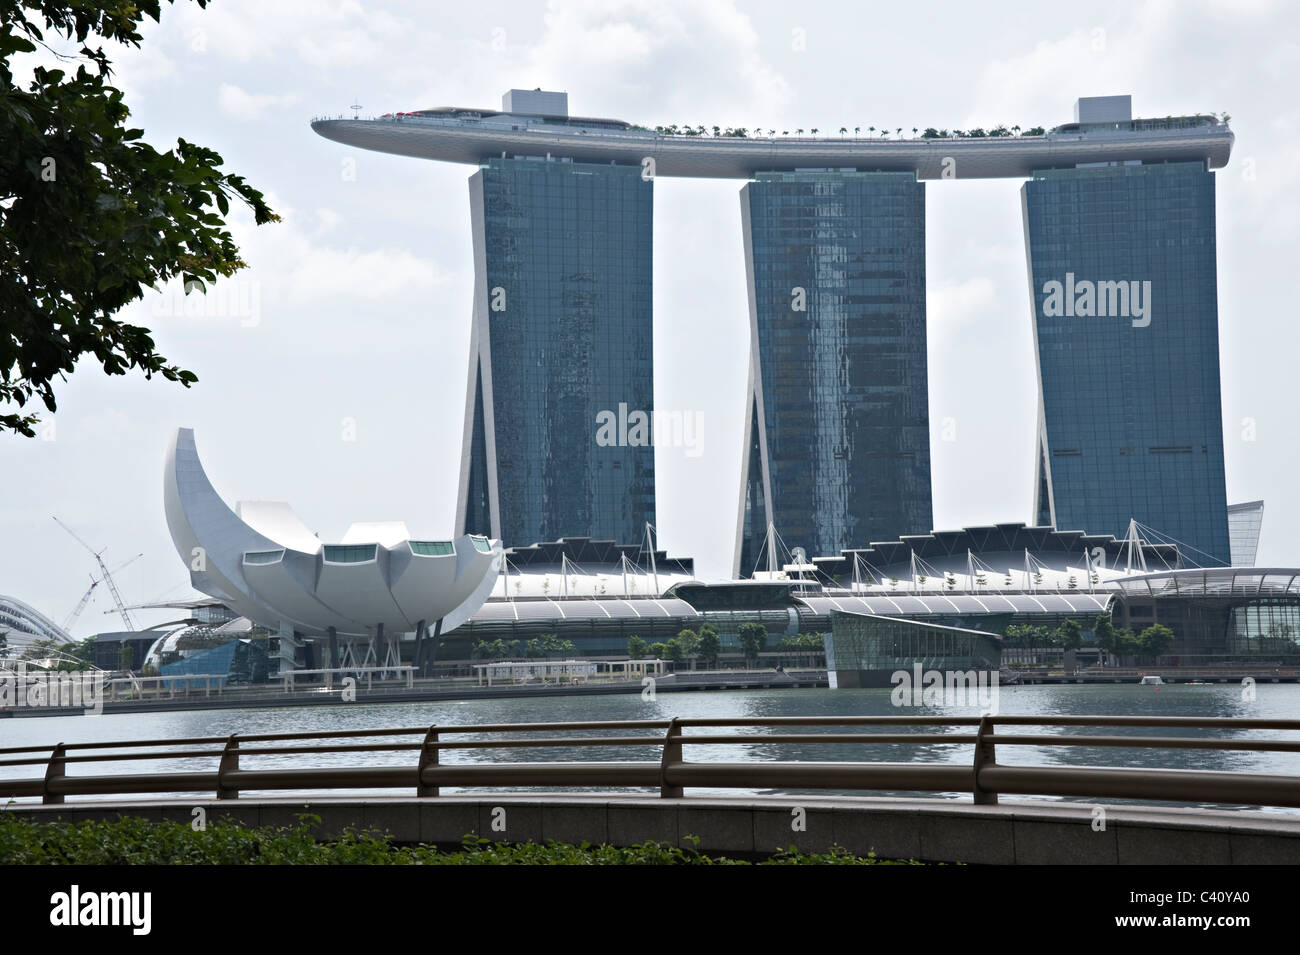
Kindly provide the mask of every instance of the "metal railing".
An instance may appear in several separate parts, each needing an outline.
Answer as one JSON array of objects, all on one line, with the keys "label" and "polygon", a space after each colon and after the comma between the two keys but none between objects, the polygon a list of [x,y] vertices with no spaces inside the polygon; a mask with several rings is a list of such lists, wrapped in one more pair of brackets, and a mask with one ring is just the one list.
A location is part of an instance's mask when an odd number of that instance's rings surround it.
[{"label": "metal railing", "polygon": [[[1300,739],[1024,733],[1022,727],[1238,731],[1257,730],[1300,732],[1300,720],[1175,717],[1081,716],[987,716],[981,717],[863,716],[642,720],[627,721],[462,725],[259,734],[157,740],[76,743],[0,749],[0,774],[13,767],[35,766],[36,776],[0,779],[0,798],[39,798],[46,804],[60,804],[69,796],[213,793],[217,799],[235,799],[246,791],[403,790],[420,797],[437,797],[444,787],[551,788],[657,788],[662,797],[681,797],[688,788],[759,790],[778,789],[871,792],[970,793],[976,805],[996,804],[1000,795],[1130,799],[1257,806],[1300,807],[1300,775],[1152,768],[1005,764],[996,760],[1000,747],[1045,747],[1060,755],[1079,747],[1300,754]],[[770,745],[971,746],[969,762],[820,762],[807,760],[691,761],[683,753],[690,746]],[[446,752],[539,751],[554,748],[654,748],[659,758],[640,761],[442,761]],[[409,753],[410,763],[400,766],[285,765],[253,768],[240,762],[245,757],[297,758],[358,753]],[[107,763],[200,760],[215,761],[215,769],[74,776],[69,769]]]}]

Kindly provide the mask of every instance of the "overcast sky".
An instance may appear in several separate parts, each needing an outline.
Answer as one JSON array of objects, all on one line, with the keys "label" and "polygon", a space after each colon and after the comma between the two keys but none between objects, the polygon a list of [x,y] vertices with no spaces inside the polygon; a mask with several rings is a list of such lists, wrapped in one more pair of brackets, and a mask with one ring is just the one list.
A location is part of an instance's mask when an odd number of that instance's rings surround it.
[{"label": "overcast sky", "polygon": [[[1228,111],[1237,140],[1231,163],[1217,175],[1219,305],[1228,501],[1266,499],[1260,564],[1297,566],[1300,505],[1293,489],[1300,460],[1294,417],[1300,149],[1300,14],[1288,2],[1002,3],[855,4],[730,3],[723,0],[443,4],[306,0],[215,0],[206,11],[182,2],[146,31],[142,50],[111,49],[134,121],[159,148],[181,137],[211,147],[266,194],[283,222],[256,228],[241,211],[231,225],[249,268],[210,293],[212,315],[187,315],[172,296],[152,294],[123,317],[153,329],[160,352],[200,377],[193,389],[136,375],[109,378],[88,360],[57,391],[60,409],[41,439],[0,438],[0,587],[62,622],[88,585],[93,558],[50,520],[56,514],[115,564],[145,554],[116,578],[128,603],[193,595],[162,515],[164,451],[176,426],[194,427],[206,469],[225,499],[286,500],[327,541],[358,520],[404,520],[415,535],[448,536],[453,526],[468,354],[473,277],[467,180],[473,168],[357,151],[315,136],[309,119],[361,104],[363,115],[444,105],[496,107],[509,87],[567,90],[571,112],[653,124],[794,128],[1051,126],[1070,120],[1076,96],[1132,93],[1135,116]],[[927,292],[935,527],[1030,520],[1036,395],[1018,180],[927,183]],[[675,555],[695,557],[700,575],[725,575],[734,538],[748,337],[737,181],[661,179],[655,183],[654,304],[656,407],[700,414],[703,453],[657,449],[659,543]],[[121,628],[102,587],[74,630],[75,636]]]}]

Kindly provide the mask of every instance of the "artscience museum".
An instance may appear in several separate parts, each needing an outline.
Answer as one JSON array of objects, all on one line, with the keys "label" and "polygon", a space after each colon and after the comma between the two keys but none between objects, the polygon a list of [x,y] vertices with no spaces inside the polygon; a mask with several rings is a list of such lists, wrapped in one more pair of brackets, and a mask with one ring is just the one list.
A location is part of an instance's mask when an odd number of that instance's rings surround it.
[{"label": "artscience museum", "polygon": [[436,652],[438,637],[465,622],[488,598],[503,562],[500,543],[469,534],[452,540],[413,539],[402,522],[354,523],[337,543],[323,543],[284,502],[239,502],[233,510],[215,491],[200,462],[192,429],[177,430],[166,457],[164,496],[168,528],[178,552],[189,568],[191,585],[255,623],[279,634],[281,645],[301,646],[309,637],[328,639],[328,666],[398,666],[401,634],[415,634],[414,662]]}]

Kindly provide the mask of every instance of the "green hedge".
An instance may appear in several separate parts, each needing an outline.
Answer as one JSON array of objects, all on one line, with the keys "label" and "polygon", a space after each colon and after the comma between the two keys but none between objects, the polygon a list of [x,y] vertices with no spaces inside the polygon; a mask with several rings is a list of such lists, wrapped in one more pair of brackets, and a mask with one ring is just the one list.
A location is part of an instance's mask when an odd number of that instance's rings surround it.
[{"label": "green hedge", "polygon": [[[263,865],[539,865],[746,865],[751,863],[654,842],[625,847],[562,844],[558,843],[505,845],[467,836],[460,850],[447,851],[428,846],[391,846],[381,832],[347,832],[335,841],[317,841],[312,830],[321,822],[318,816],[302,815],[298,827],[249,829],[222,820],[197,831],[187,824],[123,818],[113,822],[37,823],[0,816],[0,865],[130,865],[134,864]],[[840,849],[827,853],[779,852],[758,864],[793,865],[835,864],[844,865],[903,864],[853,855]]]}]

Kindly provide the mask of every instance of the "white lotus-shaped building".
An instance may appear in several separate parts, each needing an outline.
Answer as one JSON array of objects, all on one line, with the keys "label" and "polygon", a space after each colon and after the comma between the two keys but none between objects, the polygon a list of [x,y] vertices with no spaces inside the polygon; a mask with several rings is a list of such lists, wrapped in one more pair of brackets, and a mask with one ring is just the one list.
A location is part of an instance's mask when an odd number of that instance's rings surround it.
[{"label": "white lotus-shaped building", "polygon": [[306,527],[287,504],[280,502],[240,502],[233,511],[214,490],[199,460],[192,429],[178,429],[167,454],[164,487],[166,517],[173,542],[189,568],[192,585],[257,623],[286,635],[331,637],[331,665],[340,665],[335,638],[368,638],[380,663],[395,650],[385,639],[413,631],[418,643],[429,627],[436,637],[460,625],[479,609],[491,592],[503,558],[500,543],[469,534],[454,540],[412,540],[403,522],[354,523],[337,544],[324,543]]}]

